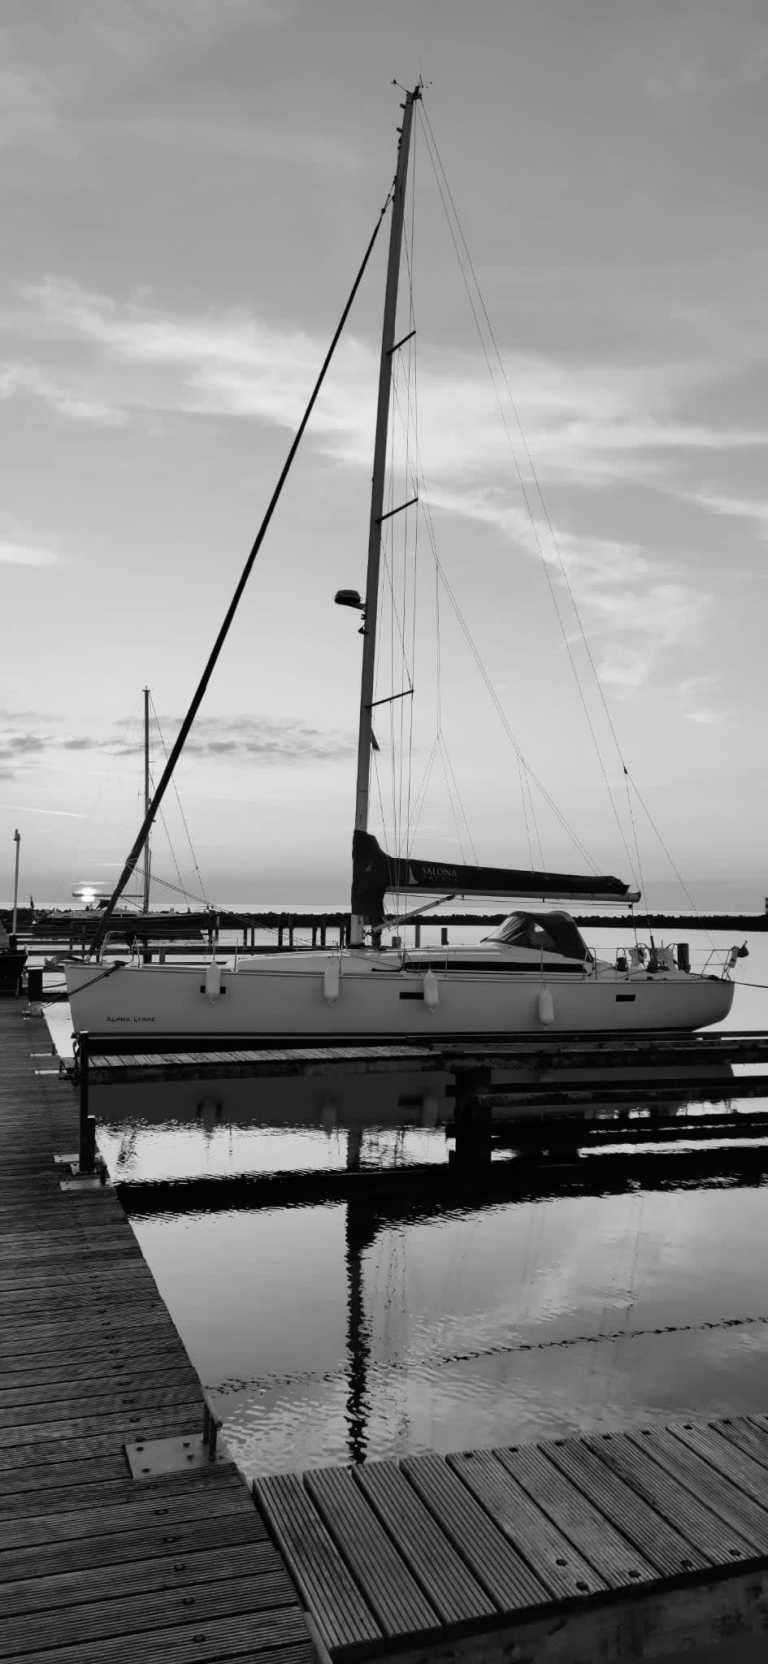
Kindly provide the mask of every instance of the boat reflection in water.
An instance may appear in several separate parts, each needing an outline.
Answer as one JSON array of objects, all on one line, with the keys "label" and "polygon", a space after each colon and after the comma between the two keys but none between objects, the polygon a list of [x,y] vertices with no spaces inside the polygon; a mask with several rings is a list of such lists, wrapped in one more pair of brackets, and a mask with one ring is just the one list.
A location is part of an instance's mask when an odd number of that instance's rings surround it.
[{"label": "boat reflection in water", "polygon": [[453,1108],[445,1093],[449,1075],[342,1073],[318,1077],[246,1078],[93,1086],[90,1104],[99,1124],[99,1145],[114,1181],[186,1179],[199,1174],[227,1178],[240,1174],[338,1170],[363,1162],[372,1167],[406,1163],[444,1162],[447,1158],[444,1125]]},{"label": "boat reflection in water", "polygon": [[[753,1249],[766,1227],[768,1144],[626,1151],[617,1108],[614,1149],[495,1159],[484,1174],[449,1173],[447,1127],[454,1113],[445,1075],[346,1075],[309,1079],[195,1081],[93,1088],[100,1143],[159,1287],[223,1423],[227,1443],[247,1473],[547,1437],[696,1413],[756,1413],[764,1403],[765,1352],[768,1342],[761,1260]],[[519,1129],[508,1116],[500,1135],[513,1143]],[[686,1100],[683,1092],[662,1114],[677,1113]]]},{"label": "boat reflection in water", "polygon": [[[447,1163],[455,1113],[449,1072],[352,1072],[347,1069],[311,1076],[132,1082],[92,1086],[90,1106],[98,1121],[100,1147],[114,1182],[185,1181],[197,1176],[228,1180],[240,1175],[386,1168]],[[577,1145],[582,1134],[598,1127],[604,1137],[614,1125],[619,1142],[624,1123],[637,1128],[652,1120],[692,1112],[685,1082],[701,1073],[696,1066],[663,1067],[663,1081],[680,1083],[662,1097],[642,1093],[662,1071],[615,1068],[601,1070],[603,1093],[595,1108],[581,1099],[570,1105],[562,1103],[563,1094],[595,1071],[559,1070],[551,1079],[552,1103],[537,1096],[550,1083],[533,1064],[496,1070],[491,1085],[499,1092],[513,1084],[522,1097],[520,1103],[494,1109],[493,1124],[505,1146],[514,1149],[516,1132],[522,1148],[547,1147],[555,1125]],[[730,1085],[739,1088],[730,1064],[719,1062],[707,1071],[725,1101],[718,1105],[727,1117]],[[525,1086],[535,1089],[538,1101],[525,1103]],[[604,1095],[617,1087],[616,1103]]]}]

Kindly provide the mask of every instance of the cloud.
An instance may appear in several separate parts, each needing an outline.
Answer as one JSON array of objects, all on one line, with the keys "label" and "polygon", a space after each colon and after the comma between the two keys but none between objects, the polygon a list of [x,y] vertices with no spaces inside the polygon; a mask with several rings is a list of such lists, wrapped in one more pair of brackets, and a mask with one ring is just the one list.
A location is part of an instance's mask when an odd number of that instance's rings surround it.
[{"label": "cloud", "polygon": [[[185,754],[201,757],[229,757],[237,760],[258,759],[268,761],[297,763],[336,760],[352,756],[356,748],[354,737],[350,734],[322,730],[298,720],[287,718],[282,720],[244,716],[229,718],[202,718],[194,727],[185,747]],[[161,725],[166,733],[175,733],[180,725],[179,719],[164,718]]]},{"label": "cloud", "polygon": [[0,149],[14,146],[21,143],[48,137],[55,124],[54,100],[51,87],[44,75],[34,68],[11,62],[5,50],[7,37],[4,31],[0,31],[0,48],[6,60],[0,67]]},{"label": "cloud", "polygon": [[[199,718],[184,747],[184,756],[241,761],[258,759],[269,762],[297,763],[335,760],[353,755],[355,748],[354,736],[317,728],[298,720],[287,718],[283,720],[242,716]],[[117,757],[139,756],[143,751],[143,737],[134,737],[135,723],[117,723],[112,733],[71,735],[65,738],[51,737],[42,743],[49,747],[72,752],[101,752]],[[167,737],[176,735],[181,725],[179,716],[160,717],[160,728]]]},{"label": "cloud", "polygon": [[21,812],[31,814],[39,814],[67,818],[75,818],[84,820],[90,818],[83,812],[76,812],[25,804],[12,804],[7,806],[14,812]]},{"label": "cloud", "polygon": [[39,399],[60,415],[74,421],[106,426],[122,425],[126,419],[125,413],[116,407],[94,399],[79,397],[72,391],[68,391],[34,366],[22,364],[6,364],[0,371],[0,399],[8,400],[15,396],[22,394]]},{"label": "cloud", "polygon": [[768,538],[768,499],[730,495],[710,490],[704,489],[687,493],[688,500],[700,506],[715,515],[744,519],[753,523],[762,538]]},{"label": "cloud", "polygon": [[57,552],[52,549],[37,545],[30,545],[12,541],[0,539],[0,564],[7,564],[31,567],[49,567],[58,563],[61,558]]},{"label": "cloud", "polygon": [[[425,495],[432,506],[492,525],[519,548],[544,560],[557,595],[561,621],[571,644],[580,642],[581,632],[573,604],[574,599],[593,648],[601,683],[621,693],[631,693],[642,687],[663,652],[683,641],[696,642],[711,601],[707,593],[684,582],[663,557],[653,558],[635,543],[577,534],[529,513],[508,496],[495,492],[429,489]],[[600,639],[611,636],[609,645]]]},{"label": "cloud", "polygon": [[683,712],[685,719],[697,725],[704,726],[720,726],[726,721],[725,713],[714,709],[702,708]]},{"label": "cloud", "polygon": [[[421,469],[430,486],[420,490],[441,511],[493,526],[528,554],[540,550],[563,596],[560,555],[589,627],[604,638],[601,665],[607,683],[628,691],[638,688],[665,649],[697,634],[708,600],[669,559],[630,540],[592,537],[555,526],[556,548],[538,497],[538,485],[602,489],[626,483],[670,487],[672,464],[718,450],[768,448],[768,428],[745,424],[718,426],[684,416],[685,405],[714,372],[712,365],[579,363],[514,352],[505,357],[515,407],[467,354],[422,340],[419,361]],[[69,280],[50,277],[24,290],[29,326],[42,339],[77,355],[77,398],[95,408],[151,408],[255,420],[294,430],[327,344],[306,331],[281,327],[243,310],[207,315],[164,312],[144,295],[125,300],[88,290]],[[312,419],[311,438],[325,453],[352,466],[369,469],[378,354],[371,342],[349,335],[341,347]],[[401,432],[408,405],[408,383],[396,377],[392,429]],[[59,371],[54,390],[61,400],[67,383]]]},{"label": "cloud", "polygon": [[[722,426],[680,419],[675,406],[707,380],[702,366],[562,362],[519,352],[506,354],[506,371],[525,430],[523,441],[515,411],[504,391],[499,395],[472,356],[440,350],[425,340],[420,358],[420,423],[424,468],[433,481],[509,478],[517,470],[530,480],[532,457],[542,481],[597,486],[623,481],[660,482],[675,454],[768,447],[768,427]],[[292,431],[297,424],[327,348],[327,341],[298,329],[287,329],[242,310],[208,315],[166,313],[142,297],[119,301],[62,278],[49,277],[25,288],[26,328],[43,342],[72,343],[77,354],[71,392],[61,373],[49,384],[44,373],[24,365],[19,383],[48,396],[61,411],[69,398],[74,416],[107,420],[129,407],[260,420]],[[342,343],[312,419],[312,436],[333,457],[361,467],[371,465],[373,399],[379,357],[374,345],[348,334]],[[396,385],[393,424],[397,427],[399,405]],[[16,316],[8,325],[20,331],[25,324]],[[400,408],[408,402],[403,387]]]},{"label": "cloud", "polygon": [[46,741],[36,734],[9,730],[4,733],[0,733],[0,763],[7,765],[20,761],[24,762],[31,756],[39,755],[46,748]]}]

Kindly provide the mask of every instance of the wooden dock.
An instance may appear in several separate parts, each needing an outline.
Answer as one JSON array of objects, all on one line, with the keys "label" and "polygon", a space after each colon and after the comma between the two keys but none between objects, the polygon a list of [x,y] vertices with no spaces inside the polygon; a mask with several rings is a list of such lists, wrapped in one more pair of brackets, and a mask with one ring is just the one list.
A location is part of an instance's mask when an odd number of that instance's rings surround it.
[{"label": "wooden dock", "polygon": [[397,1658],[401,1664],[456,1664],[465,1660],[514,1664],[610,1664],[639,1659],[695,1659],[697,1664],[758,1664],[768,1648],[768,1417],[759,1416],[475,1451],[443,1457],[436,1454],[257,1479],[255,1495],[334,1663]]},{"label": "wooden dock", "polygon": [[358,1467],[260,1478],[251,1497],[225,1452],[214,1453],[203,1393],[114,1192],[53,1158],[76,1144],[76,1106],[59,1078],[41,1022],[12,1001],[0,1003],[0,1360],[0,1664],[228,1664],[354,1664],[397,1657],[405,1664],[526,1664],[612,1664],[618,1660],[696,1658],[698,1664],[763,1660],[768,1628],[768,1417],[729,1419],[447,1456],[431,1454]]},{"label": "wooden dock", "polygon": [[77,1144],[76,1114],[71,1096],[54,1076],[46,1029],[38,1018],[24,1021],[18,1001],[2,1001],[0,1013],[0,1660],[8,1664],[181,1664],[246,1658],[260,1664],[313,1664],[316,1654],[296,1590],[235,1465],[211,1454],[201,1435],[205,1405],[202,1390],[115,1194],[93,1180],[77,1180],[53,1156]]}]

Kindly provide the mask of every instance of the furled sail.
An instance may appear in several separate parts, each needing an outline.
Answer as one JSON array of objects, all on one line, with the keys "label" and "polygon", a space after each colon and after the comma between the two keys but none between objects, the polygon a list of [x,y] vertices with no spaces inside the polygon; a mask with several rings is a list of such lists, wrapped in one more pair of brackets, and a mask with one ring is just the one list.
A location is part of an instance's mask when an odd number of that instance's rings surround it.
[{"label": "furled sail", "polygon": [[382,923],[384,916],[383,902],[386,892],[412,890],[427,893],[573,899],[591,902],[635,901],[638,894],[616,877],[566,874],[491,867],[470,866],[448,862],[389,856],[382,850],[375,837],[366,832],[354,831],[353,838],[352,912],[374,924]]}]

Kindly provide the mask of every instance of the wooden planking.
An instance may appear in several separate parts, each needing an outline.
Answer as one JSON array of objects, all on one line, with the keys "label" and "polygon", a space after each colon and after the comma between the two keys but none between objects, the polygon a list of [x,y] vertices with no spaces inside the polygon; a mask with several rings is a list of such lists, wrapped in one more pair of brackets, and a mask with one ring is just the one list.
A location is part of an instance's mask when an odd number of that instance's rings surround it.
[{"label": "wooden planking", "polygon": [[724,1475],[729,1482],[744,1492],[768,1509],[768,1473],[763,1465],[741,1450],[736,1448],[714,1428],[686,1423],[674,1425],[670,1430],[680,1441]]},{"label": "wooden planking", "polygon": [[479,1582],[501,1611],[510,1611],[546,1602],[549,1594],[545,1585],[536,1575],[524,1557],[519,1553],[442,1458],[430,1455],[402,1459],[400,1468],[435,1516],[441,1528],[459,1551]]},{"label": "wooden planking", "polygon": [[648,1563],[663,1575],[672,1576],[711,1566],[714,1559],[691,1544],[629,1486],[604,1464],[582,1439],[574,1438],[570,1440],[557,1440],[546,1448],[546,1457],[589,1497],[594,1506],[640,1549]]},{"label": "wooden planking", "polygon": [[231,1466],[214,1470],[216,1483],[201,1484],[202,1473],[196,1475],[193,1483],[188,1475],[137,1490],[135,1483],[127,1479],[109,1495],[103,1486],[103,1500],[92,1507],[86,1488],[68,1489],[66,1505],[57,1511],[52,1507],[49,1493],[43,1499],[38,1496],[10,1518],[0,1516],[0,1551],[75,1540],[162,1525],[172,1530],[177,1523],[242,1513],[252,1514],[252,1505],[235,1468]]},{"label": "wooden planking", "polygon": [[758,1547],[745,1532],[733,1529],[711,1508],[657,1463],[626,1434],[605,1434],[601,1436],[587,1438],[584,1442],[613,1472],[715,1564],[748,1560],[760,1552]]},{"label": "wooden planking", "polygon": [[[0,1427],[0,1448],[12,1448],[19,1440],[19,1434],[26,1440],[36,1439],[49,1440],[85,1435],[94,1428],[103,1432],[114,1431],[117,1446],[121,1446],[126,1440],[149,1439],[157,1436],[157,1430],[161,1425],[167,1433],[175,1427],[180,1435],[199,1432],[202,1418],[202,1406],[198,1396],[174,1408],[174,1415],[164,1414],[162,1408],[149,1406],[141,1411],[122,1411],[94,1416],[87,1414],[48,1421],[24,1420],[19,1427]],[[38,1406],[32,1406],[30,1412],[33,1416]]]},{"label": "wooden planking", "polygon": [[[46,1577],[50,1578],[75,1571],[89,1572],[101,1567],[126,1564],[155,1555],[159,1557],[170,1554],[175,1557],[230,1545],[266,1542],[264,1523],[255,1508],[229,1514],[175,1522],[170,1526],[164,1523],[145,1524],[140,1528],[47,1543],[45,1555]],[[0,1551],[0,1586],[33,1579],[40,1584],[40,1546],[34,1545]]]},{"label": "wooden planking", "polygon": [[[136,1482],[130,1478],[127,1472],[123,1480],[102,1479],[88,1483],[82,1482],[44,1489],[29,1489],[5,1495],[0,1506],[0,1528],[5,1521],[38,1514],[44,1505],[50,1515],[78,1512],[91,1508],[130,1502],[136,1493]],[[203,1494],[206,1488],[206,1474],[204,1469],[197,1469],[193,1477],[186,1473],[180,1474],[177,1485],[185,1490],[193,1487]],[[241,1477],[236,1474],[234,1483],[239,1486]],[[95,1527],[91,1515],[91,1529]]]},{"label": "wooden planking", "polygon": [[[293,1510],[292,1533],[282,1539],[321,1635],[331,1650],[376,1659],[376,1646],[338,1618],[339,1563],[346,1565],[352,1588],[360,1586],[388,1641],[395,1640],[407,1664],[429,1664],[430,1656],[446,1659],[540,1657],[540,1647],[565,1664],[571,1632],[586,1612],[582,1657],[591,1659],[603,1629],[613,1648],[599,1657],[633,1656],[647,1640],[652,1652],[657,1622],[677,1640],[689,1634],[707,1650],[718,1624],[724,1637],[768,1633],[768,1559],[745,1533],[764,1513],[738,1485],[680,1440],[677,1428],[559,1440],[540,1445],[407,1458],[260,1480],[255,1488],[269,1513],[269,1490],[287,1489]],[[334,1539],[333,1577],[324,1578],[303,1530],[317,1507]],[[682,1426],[720,1457],[730,1447],[717,1426]],[[419,1585],[437,1614],[430,1627],[413,1605],[413,1588]],[[768,1466],[746,1454],[742,1476],[768,1478]],[[745,1424],[768,1443],[768,1419],[765,1427]],[[744,1657],[763,1657],[758,1643]],[[641,1602],[625,1600],[633,1591],[644,1596]]]},{"label": "wooden planking", "polygon": [[[79,1437],[19,1443],[0,1450],[0,1492],[6,1486],[8,1474],[20,1468],[27,1472],[40,1467],[50,1467],[62,1462],[107,1457],[115,1454],[115,1432],[90,1432]],[[164,1418],[158,1418],[157,1422],[153,1422],[154,1436],[163,1436]],[[176,1426],[176,1417],[171,1417],[168,1424],[172,1428]],[[120,1457],[125,1472],[125,1461],[121,1450]],[[34,1484],[46,1482],[41,1480],[34,1480]],[[193,1431],[199,1432],[199,1427]]]},{"label": "wooden planking", "polygon": [[100,1482],[126,1482],[126,1465],[124,1457],[118,1453],[104,1456],[28,1466],[20,1460],[16,1467],[5,1469],[2,1475],[2,1499],[4,1507],[11,1498],[23,1493],[38,1491],[44,1493],[59,1486],[69,1488],[82,1484],[96,1484]]},{"label": "wooden planking", "polygon": [[687,1448],[670,1433],[663,1430],[644,1430],[627,1437],[709,1507],[727,1524],[751,1541],[760,1554],[768,1554],[768,1512],[727,1481],[724,1476]]},{"label": "wooden planking", "polygon": [[[43,1402],[57,1396],[62,1388],[68,1387],[70,1396],[76,1389],[78,1401],[105,1393],[107,1386],[116,1390],[132,1388],[135,1381],[127,1359],[121,1368],[113,1358],[90,1358],[86,1364],[72,1362],[72,1358],[42,1364],[38,1353],[30,1363],[23,1357],[17,1360],[17,1368],[3,1369],[2,1378],[8,1383],[0,1392],[0,1404],[7,1405],[17,1401],[24,1394],[28,1403]],[[190,1364],[171,1353],[152,1353],[141,1360],[150,1378],[164,1388],[194,1387],[197,1379]]]},{"label": "wooden planking", "polygon": [[17,1012],[0,1009],[0,1630],[0,1661],[75,1664],[141,1659],[144,1664],[243,1658],[313,1664],[314,1651],[294,1586],[234,1465],[226,1462],[138,1484],[129,1475],[123,1445],[128,1438],[201,1433],[203,1393],[115,1194],[106,1188],[60,1188],[63,1171],[51,1159],[58,1138],[76,1146],[76,1103],[58,1077],[33,1074]]},{"label": "wooden planking", "polygon": [[141,1634],[139,1652],[135,1636],[118,1636],[22,1654],[7,1659],[6,1664],[55,1664],[209,1664],[237,1658],[244,1664],[317,1664],[316,1654],[304,1630],[303,1621],[297,1611],[282,1608],[272,1613],[255,1614],[247,1613],[227,1618],[196,1617],[193,1622]]},{"label": "wooden planking", "polygon": [[102,1605],[118,1599],[192,1587],[233,1577],[251,1576],[260,1600],[267,1605],[291,1604],[292,1586],[284,1566],[273,1545],[266,1542],[256,1545],[247,1541],[237,1545],[209,1545],[203,1549],[182,1553],[167,1546],[163,1554],[155,1554],[126,1563],[114,1562],[106,1567],[82,1569],[13,1581],[0,1587],[0,1625],[11,1617],[84,1604]]},{"label": "wooden planking", "polygon": [[321,1469],[304,1476],[307,1490],[318,1508],[331,1535],[342,1550],[363,1593],[385,1635],[394,1636],[437,1627],[439,1622],[435,1607],[427,1600],[407,1566],[365,1500],[349,1469]]},{"label": "wooden planking", "polygon": [[306,1601],[326,1645],[332,1647],[379,1639],[382,1631],[360,1592],[323,1522],[297,1475],[285,1474],[258,1479],[254,1483],[254,1494],[287,1558],[297,1584]]},{"label": "wooden planking", "polygon": [[606,1589],[606,1582],[553,1524],[489,1451],[475,1451],[447,1458],[450,1465],[515,1546],[529,1561],[552,1597],[567,1598],[600,1592]]},{"label": "wooden planking", "polygon": [[133,1389],[107,1393],[80,1393],[75,1399],[50,1384],[46,1391],[38,1391],[31,1396],[25,1388],[9,1389],[0,1396],[0,1429],[22,1428],[28,1420],[40,1425],[50,1421],[62,1421],[81,1415],[84,1409],[95,1419],[153,1408],[162,1413],[170,1409],[198,1411],[200,1399],[199,1388],[195,1391],[186,1380],[181,1386],[154,1385],[144,1391],[136,1389],[134,1376]]},{"label": "wooden planking", "polygon": [[[144,1633],[157,1631],[160,1641],[166,1629],[176,1626],[219,1618],[246,1617],[249,1630],[257,1632],[274,1647],[307,1637],[303,1616],[296,1606],[271,1604],[271,1590],[251,1589],[249,1578],[235,1578],[205,1586],[205,1590],[172,1590],[93,1604],[79,1605],[49,1614],[39,1613],[5,1620],[0,1631],[0,1658],[12,1660],[23,1647],[37,1660],[40,1652],[47,1657],[51,1648],[71,1656],[75,1649],[80,1660],[88,1647],[130,1638],[133,1659],[146,1657]],[[263,1591],[266,1595],[266,1605],[258,1604]]]},{"label": "wooden planking", "polygon": [[720,1433],[739,1449],[744,1451],[768,1468],[768,1431],[756,1422],[745,1417],[738,1418],[724,1418],[711,1424]]},{"label": "wooden planking", "polygon": [[361,1467],[355,1474],[358,1483],[407,1561],[444,1623],[461,1622],[494,1614],[495,1606],[470,1572],[450,1541],[394,1462],[381,1461]]},{"label": "wooden planking", "polygon": [[603,1468],[578,1439],[558,1440],[542,1449],[532,1446],[496,1451],[497,1457],[592,1565],[609,1586],[624,1587],[633,1582],[646,1581],[661,1572],[693,1571],[693,1567],[709,1564],[690,1545],[667,1529],[667,1538],[672,1538],[672,1552],[667,1544],[662,1521]]}]

